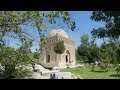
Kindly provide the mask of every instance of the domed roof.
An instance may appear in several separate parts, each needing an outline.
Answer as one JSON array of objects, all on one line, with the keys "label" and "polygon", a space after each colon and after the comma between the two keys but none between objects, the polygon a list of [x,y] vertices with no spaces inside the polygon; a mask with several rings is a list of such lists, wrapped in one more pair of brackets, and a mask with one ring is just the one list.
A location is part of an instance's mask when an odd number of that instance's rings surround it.
[{"label": "domed roof", "polygon": [[69,38],[69,37],[65,31],[61,29],[56,29],[52,30],[50,33],[49,31],[48,37],[52,37],[57,35],[61,37],[68,38]]}]

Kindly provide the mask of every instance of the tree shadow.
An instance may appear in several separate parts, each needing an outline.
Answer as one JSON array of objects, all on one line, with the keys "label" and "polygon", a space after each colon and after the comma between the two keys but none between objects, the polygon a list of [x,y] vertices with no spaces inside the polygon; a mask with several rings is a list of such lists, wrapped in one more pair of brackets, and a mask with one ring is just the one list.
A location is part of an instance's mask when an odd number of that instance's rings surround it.
[{"label": "tree shadow", "polygon": [[96,72],[100,73],[107,72],[106,70],[91,70],[91,72]]},{"label": "tree shadow", "polygon": [[108,76],[113,77],[119,77],[120,79],[120,74],[116,75],[118,74],[113,74]]}]

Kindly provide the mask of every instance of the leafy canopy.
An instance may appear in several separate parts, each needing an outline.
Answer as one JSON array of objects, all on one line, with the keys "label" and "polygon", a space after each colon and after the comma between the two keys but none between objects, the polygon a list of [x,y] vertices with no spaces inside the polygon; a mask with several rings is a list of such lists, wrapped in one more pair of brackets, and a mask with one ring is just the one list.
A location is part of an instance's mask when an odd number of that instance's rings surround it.
[{"label": "leafy canopy", "polygon": [[97,29],[93,29],[91,33],[92,33],[93,36],[100,38],[108,37],[109,38],[119,38],[120,34],[120,11],[93,11],[91,18],[93,20],[97,22],[101,22],[99,21],[105,22],[105,26],[103,27],[101,27]]},{"label": "leafy canopy", "polygon": [[65,49],[64,42],[62,41],[58,41],[60,42],[55,43],[54,50],[56,53],[60,54],[64,53]]}]

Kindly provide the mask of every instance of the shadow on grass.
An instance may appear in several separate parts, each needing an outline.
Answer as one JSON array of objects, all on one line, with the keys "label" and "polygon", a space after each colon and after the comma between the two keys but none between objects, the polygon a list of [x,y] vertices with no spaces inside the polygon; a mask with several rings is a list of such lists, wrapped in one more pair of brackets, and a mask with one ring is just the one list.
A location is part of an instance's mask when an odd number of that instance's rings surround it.
[{"label": "shadow on grass", "polygon": [[106,72],[108,71],[100,70],[91,70],[91,72],[96,72],[101,73]]},{"label": "shadow on grass", "polygon": [[120,79],[120,73],[119,75],[115,74],[109,75],[111,77],[119,77]]}]

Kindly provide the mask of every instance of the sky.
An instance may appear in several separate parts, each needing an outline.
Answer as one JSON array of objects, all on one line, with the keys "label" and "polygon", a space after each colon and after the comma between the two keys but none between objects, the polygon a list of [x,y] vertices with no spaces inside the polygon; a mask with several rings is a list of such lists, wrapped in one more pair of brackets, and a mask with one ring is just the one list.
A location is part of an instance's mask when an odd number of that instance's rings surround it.
[{"label": "sky", "polygon": [[[104,25],[104,23],[102,22],[96,22],[91,20],[90,17],[92,15],[92,11],[70,11],[71,17],[71,19],[75,21],[76,23],[76,29],[73,31],[69,30],[71,29],[66,28],[62,28],[60,29],[64,29],[66,33],[74,39],[75,43],[75,48],[77,48],[80,44],[80,38],[84,33],[89,35],[90,37],[90,33],[93,28],[97,28],[105,26]],[[31,28],[27,27],[30,33],[32,33],[37,39],[38,34],[37,30],[34,30],[34,28]],[[19,42],[15,40],[11,40],[9,43],[10,47],[11,46],[17,47],[16,43]],[[37,47],[38,49],[38,43],[34,43],[32,48],[30,49],[34,52],[36,49]],[[98,39],[97,38],[96,42],[99,46],[102,42],[102,40]],[[48,32],[49,34],[50,29]]]},{"label": "sky", "polygon": [[[73,32],[69,30],[68,33],[71,37],[72,36],[75,41],[76,45],[75,43],[75,48],[77,48],[80,44],[80,38],[84,33],[89,35],[90,36],[92,35],[90,34],[94,27],[95,28],[98,29],[96,28],[102,27],[106,24],[102,22],[96,22],[91,20],[90,17],[92,15],[92,11],[73,11],[75,12],[71,12],[71,14],[74,21],[75,19],[76,24],[76,28],[74,32],[73,30]],[[99,46],[102,42],[102,40],[101,39],[97,39],[96,42]]]}]

